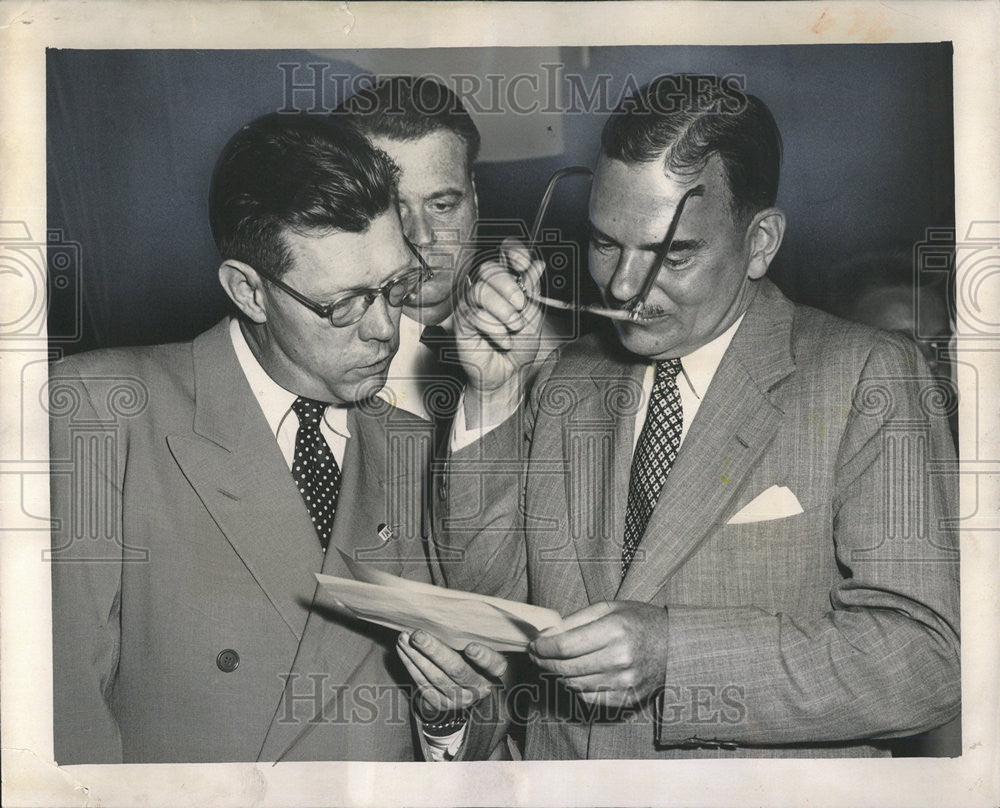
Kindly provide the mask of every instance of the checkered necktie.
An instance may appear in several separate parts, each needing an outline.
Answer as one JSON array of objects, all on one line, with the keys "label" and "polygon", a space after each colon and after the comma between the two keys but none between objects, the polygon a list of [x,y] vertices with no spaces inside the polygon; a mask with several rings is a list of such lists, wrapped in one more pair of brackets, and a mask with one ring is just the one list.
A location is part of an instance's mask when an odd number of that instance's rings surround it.
[{"label": "checkered necktie", "polygon": [[319,428],[327,405],[322,402],[299,396],[291,405],[299,421],[294,450],[292,475],[305,503],[324,550],[328,545],[335,514],[341,476],[339,467],[330,448]]},{"label": "checkered necktie", "polygon": [[674,462],[680,445],[683,421],[681,400],[676,378],[681,369],[681,359],[675,358],[657,362],[647,414],[635,451],[631,468],[622,554],[622,577],[628,571],[666,478]]}]

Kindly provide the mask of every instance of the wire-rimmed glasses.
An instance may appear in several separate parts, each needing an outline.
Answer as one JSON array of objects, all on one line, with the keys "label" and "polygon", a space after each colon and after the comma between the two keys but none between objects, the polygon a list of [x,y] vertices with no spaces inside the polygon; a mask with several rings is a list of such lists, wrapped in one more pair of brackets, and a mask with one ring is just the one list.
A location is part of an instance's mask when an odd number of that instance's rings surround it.
[{"label": "wire-rimmed glasses", "polygon": [[[666,234],[657,249],[655,259],[637,295],[627,302],[624,308],[618,309],[588,304],[571,303],[537,294],[530,295],[535,302],[550,307],[575,312],[588,313],[616,320],[638,321],[644,318],[645,302],[670,251],[684,207],[691,196],[703,196],[705,189],[702,184],[688,190],[680,199],[675,209]],[[534,248],[540,234],[542,224],[557,183],[565,177],[575,175],[594,175],[590,168],[582,166],[572,166],[558,170],[550,177],[536,214],[530,236],[529,247]],[[522,283],[518,285],[527,293]]]}]

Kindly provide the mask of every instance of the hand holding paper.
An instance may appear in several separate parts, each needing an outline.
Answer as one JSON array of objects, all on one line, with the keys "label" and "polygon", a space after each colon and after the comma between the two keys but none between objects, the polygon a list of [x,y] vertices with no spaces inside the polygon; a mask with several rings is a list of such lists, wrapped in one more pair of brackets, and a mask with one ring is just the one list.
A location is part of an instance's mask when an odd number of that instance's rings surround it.
[{"label": "hand holding paper", "polygon": [[471,642],[478,642],[497,651],[524,651],[530,641],[542,631],[562,624],[560,615],[552,610],[508,600],[443,588],[398,577],[359,563],[340,552],[356,580],[317,574],[320,590],[320,601],[360,619],[405,632],[424,629],[452,648],[461,651]]},{"label": "hand holding paper", "polygon": [[424,716],[435,716],[470,708],[489,695],[492,688],[502,681],[509,664],[504,655],[479,643],[470,643],[461,653],[450,648],[427,632],[421,630],[411,634],[403,633],[398,636],[396,648],[397,653],[417,687],[419,698],[418,713]]}]

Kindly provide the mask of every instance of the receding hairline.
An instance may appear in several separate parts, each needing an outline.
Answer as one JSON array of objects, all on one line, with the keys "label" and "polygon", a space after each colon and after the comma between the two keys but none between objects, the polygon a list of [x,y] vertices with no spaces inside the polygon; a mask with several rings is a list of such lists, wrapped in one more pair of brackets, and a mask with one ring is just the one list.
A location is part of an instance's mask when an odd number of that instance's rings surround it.
[{"label": "receding hairline", "polygon": [[[369,139],[376,147],[386,151],[380,144],[385,143],[391,144],[396,143],[403,144],[416,143],[441,134],[450,135],[458,144],[461,150],[466,173],[470,176],[474,174],[474,165],[475,161],[472,157],[469,142],[452,128],[442,124],[425,132],[414,134],[401,135],[391,134],[379,131],[370,131],[362,130]],[[401,171],[403,170],[394,156],[386,152]]]}]

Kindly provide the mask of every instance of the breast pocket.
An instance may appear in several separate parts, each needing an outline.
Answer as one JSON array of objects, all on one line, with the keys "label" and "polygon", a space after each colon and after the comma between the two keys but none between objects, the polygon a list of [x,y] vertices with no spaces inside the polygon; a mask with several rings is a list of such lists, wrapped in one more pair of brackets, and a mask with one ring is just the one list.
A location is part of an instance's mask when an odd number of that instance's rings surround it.
[{"label": "breast pocket", "polygon": [[823,613],[830,608],[829,595],[830,588],[837,575],[832,535],[832,517],[829,507],[821,506],[784,518],[740,524],[719,524],[706,547],[729,604],[752,605],[772,613],[807,614]]}]

